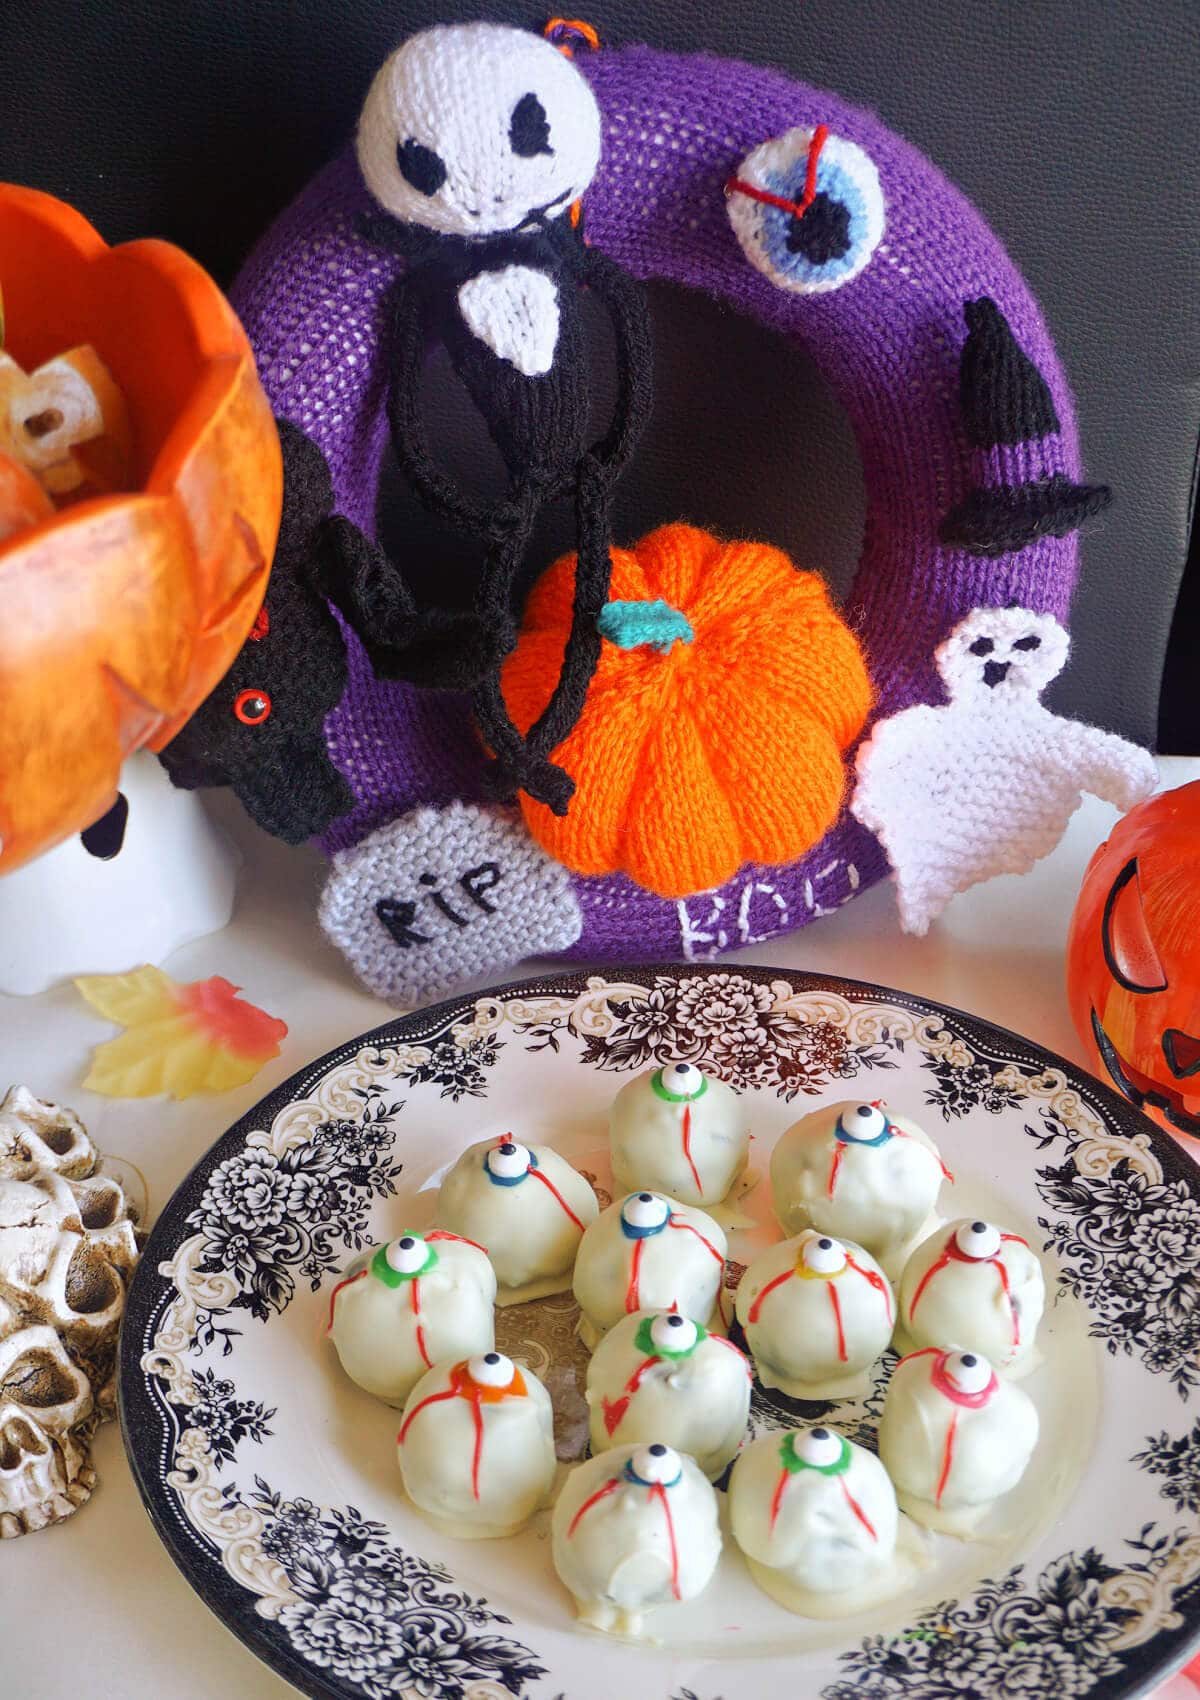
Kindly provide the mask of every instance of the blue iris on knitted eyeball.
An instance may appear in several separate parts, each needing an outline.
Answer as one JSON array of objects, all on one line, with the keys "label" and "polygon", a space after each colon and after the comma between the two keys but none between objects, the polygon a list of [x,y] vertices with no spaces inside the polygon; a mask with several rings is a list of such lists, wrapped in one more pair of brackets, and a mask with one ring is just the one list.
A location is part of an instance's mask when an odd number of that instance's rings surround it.
[{"label": "blue iris on knitted eyeball", "polygon": [[729,217],[747,258],[778,287],[796,293],[821,293],[839,288],[862,272],[878,245],[884,228],[884,204],[877,169],[862,148],[819,127],[800,127],[756,147],[727,184]]}]

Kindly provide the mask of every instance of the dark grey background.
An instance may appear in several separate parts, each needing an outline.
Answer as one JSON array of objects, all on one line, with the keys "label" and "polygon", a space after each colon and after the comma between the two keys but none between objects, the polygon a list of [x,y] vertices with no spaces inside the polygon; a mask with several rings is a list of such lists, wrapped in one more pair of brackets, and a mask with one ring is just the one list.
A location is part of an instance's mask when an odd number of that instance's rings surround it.
[{"label": "dark grey background", "polygon": [[[606,36],[769,61],[871,107],[925,150],[981,206],[1039,295],[1076,388],[1088,475],[1115,485],[1117,504],[1083,546],[1083,574],[1073,617],[1074,657],[1056,704],[1149,743],[1154,737],[1164,655],[1186,556],[1200,422],[1200,209],[1195,186],[1200,12],[1194,0],[781,0],[765,3],[609,0],[584,12]],[[178,240],[226,282],[253,239],[319,165],[346,141],[373,69],[400,37],[430,22],[484,15],[534,25],[538,10],[506,0],[463,6],[448,0],[243,0],[0,0],[0,173],[69,198],[113,241],[150,233]],[[678,516],[770,537],[844,586],[861,527],[861,480],[841,415],[800,357],[706,303],[658,292],[660,409],[651,441],[621,500],[622,532]],[[1197,727],[1188,632],[1175,643],[1182,666],[1170,697],[1173,747],[1183,747]],[[801,431],[815,458],[796,479],[794,446]],[[389,519],[413,517],[402,501]]]}]

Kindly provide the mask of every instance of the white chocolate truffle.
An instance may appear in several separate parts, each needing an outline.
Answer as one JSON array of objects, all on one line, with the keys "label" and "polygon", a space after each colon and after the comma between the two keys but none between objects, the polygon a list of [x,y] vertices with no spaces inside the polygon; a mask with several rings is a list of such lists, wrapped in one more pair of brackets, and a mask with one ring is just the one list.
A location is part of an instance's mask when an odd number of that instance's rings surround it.
[{"label": "white chocolate truffle", "polygon": [[897,1553],[898,1511],[893,1485],[878,1458],[829,1427],[763,1434],[744,1450],[734,1467],[729,1490],[731,1530],[757,1584],[787,1609],[802,1615],[825,1618],[851,1614],[903,1590],[911,1578],[911,1569]]},{"label": "white chocolate truffle", "polygon": [[485,1353],[494,1347],[495,1272],[482,1248],[450,1234],[435,1231],[424,1235],[405,1233],[352,1262],[331,1295],[329,1332],[345,1372],[360,1386],[391,1405],[402,1406],[418,1380],[438,1361]]},{"label": "white chocolate truffle", "polygon": [[925,1348],[902,1359],[893,1372],[886,1394],[879,1430],[880,1457],[895,1486],[901,1508],[930,1529],[968,1535],[996,1500],[1017,1485],[1026,1468],[1038,1439],[1038,1414],[1030,1398],[1009,1380],[1000,1379],[982,1353]]},{"label": "white chocolate truffle", "polygon": [[876,1104],[850,1101],[826,1105],[793,1124],[778,1141],[771,1156],[770,1174],[774,1211],[786,1235],[810,1226],[857,1243],[872,1253],[893,1278],[898,1278],[906,1255],[919,1235],[929,1229],[942,1179],[952,1179],[929,1136],[913,1121]]},{"label": "white chocolate truffle", "polygon": [[438,1364],[416,1384],[405,1407],[397,1443],[398,1459],[406,1493],[419,1510],[445,1532],[464,1538],[491,1538],[515,1533],[550,1496],[556,1469],[552,1407],[549,1395],[534,1373],[493,1350],[464,1362]]},{"label": "white chocolate truffle", "polygon": [[746,1104],[724,1082],[704,1075],[694,1063],[674,1062],[646,1072],[629,1081],[617,1094],[610,1111],[610,1148],[615,1191],[657,1190],[686,1203],[709,1207],[728,1197],[746,1165],[749,1148],[749,1125]]},{"label": "white chocolate truffle", "polygon": [[586,1227],[598,1217],[599,1205],[589,1183],[549,1146],[524,1146],[511,1135],[472,1144],[447,1173],[438,1196],[436,1214],[438,1225],[484,1244],[495,1269],[499,1288],[496,1301],[500,1307],[569,1290],[577,1250]]},{"label": "white chocolate truffle", "polygon": [[810,1229],[763,1251],[746,1270],[736,1294],[736,1310],[761,1383],[802,1399],[834,1398],[865,1390],[868,1371],[889,1344],[895,1317],[892,1289],[876,1260],[860,1246]]},{"label": "white chocolate truffle", "polygon": [[963,1218],[943,1225],[918,1246],[906,1263],[900,1287],[899,1315],[903,1330],[914,1346],[945,1346],[965,1340],[988,1357],[999,1371],[1016,1374],[1031,1366],[1036,1334],[1044,1308],[1044,1277],[1039,1259],[1025,1240],[979,1218]]},{"label": "white chocolate truffle", "polygon": [[732,1343],[678,1312],[642,1311],[622,1318],[600,1342],[588,1367],[586,1387],[592,1454],[628,1444],[659,1441],[691,1456],[710,1480],[718,1478],[736,1454],[745,1434],[751,1390],[750,1362]]},{"label": "white chocolate truffle", "polygon": [[604,1210],[585,1233],[576,1260],[573,1291],[582,1313],[578,1332],[590,1347],[623,1316],[644,1309],[676,1310],[707,1327],[718,1304],[724,1273],[726,1238],[722,1229],[705,1212],[649,1191],[629,1195]]},{"label": "white chocolate truffle", "polygon": [[705,1588],[715,1571],[722,1546],[716,1492],[693,1459],[660,1443],[609,1450],[576,1466],[569,1474],[554,1507],[552,1523],[553,1560],[561,1581],[575,1598],[579,1619],[595,1628],[637,1636],[645,1613],[659,1606],[693,1598]]}]

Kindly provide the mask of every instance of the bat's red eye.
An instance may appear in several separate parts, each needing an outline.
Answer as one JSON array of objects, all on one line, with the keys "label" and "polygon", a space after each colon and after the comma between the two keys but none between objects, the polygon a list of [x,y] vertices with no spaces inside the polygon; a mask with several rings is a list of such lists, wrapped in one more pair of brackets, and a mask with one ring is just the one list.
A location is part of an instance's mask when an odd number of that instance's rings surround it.
[{"label": "bat's red eye", "polygon": [[234,712],[239,721],[248,726],[256,726],[265,722],[270,716],[272,709],[271,698],[266,692],[252,688],[241,691],[235,699],[233,706]]}]

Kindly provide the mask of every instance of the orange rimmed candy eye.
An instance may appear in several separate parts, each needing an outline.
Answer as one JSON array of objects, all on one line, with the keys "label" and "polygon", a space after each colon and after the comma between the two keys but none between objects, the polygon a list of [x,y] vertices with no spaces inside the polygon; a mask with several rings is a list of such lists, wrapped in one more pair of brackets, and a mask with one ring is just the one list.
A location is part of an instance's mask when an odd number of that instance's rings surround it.
[{"label": "orange rimmed candy eye", "polygon": [[235,716],[244,724],[250,726],[260,725],[268,719],[272,711],[271,697],[264,691],[250,688],[240,692],[235,699],[233,707]]}]

